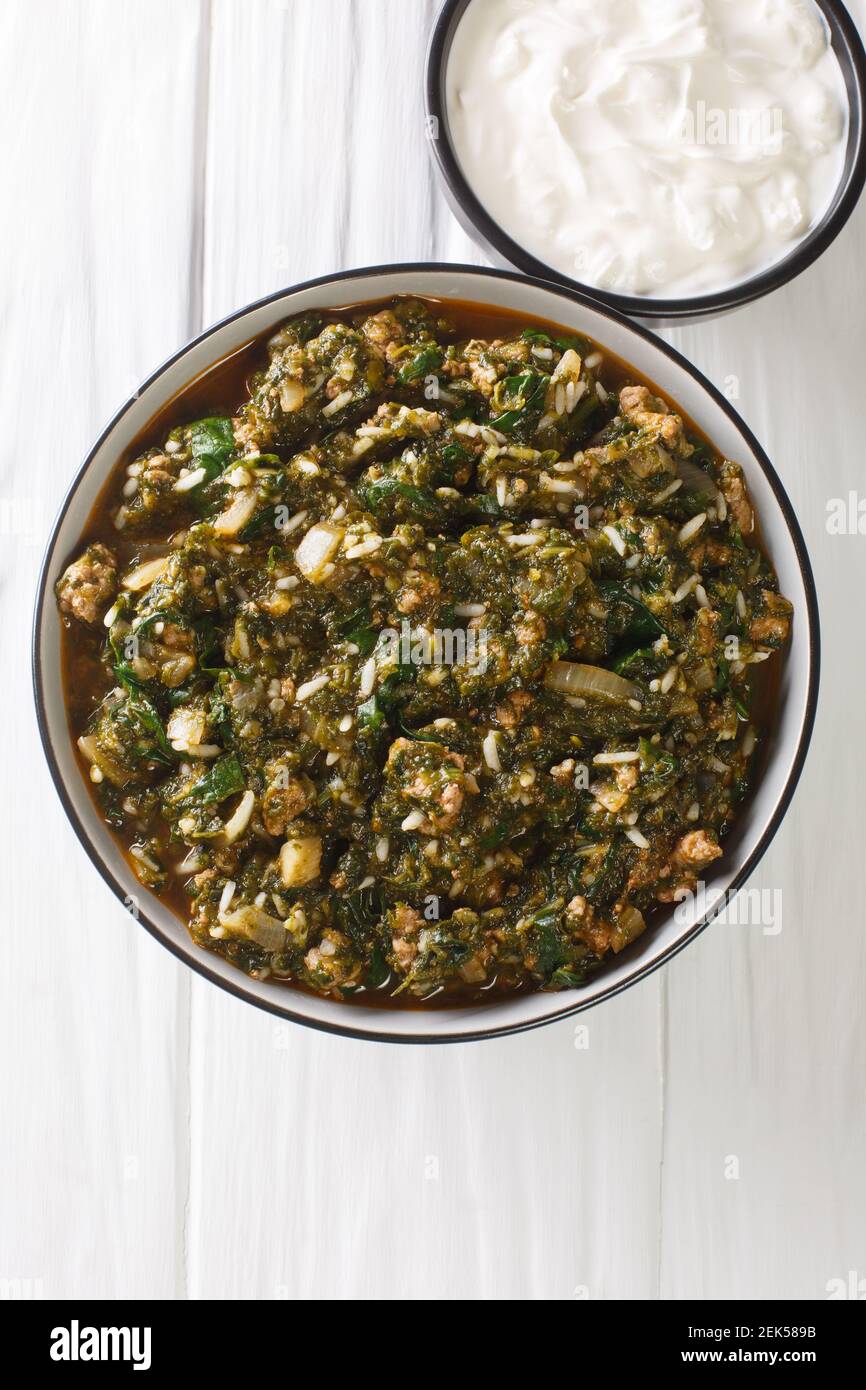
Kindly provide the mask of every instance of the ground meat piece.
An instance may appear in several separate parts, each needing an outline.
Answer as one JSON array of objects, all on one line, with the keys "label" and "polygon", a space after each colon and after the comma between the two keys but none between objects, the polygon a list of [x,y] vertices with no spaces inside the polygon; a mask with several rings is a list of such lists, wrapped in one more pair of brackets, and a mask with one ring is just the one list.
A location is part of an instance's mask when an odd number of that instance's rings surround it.
[{"label": "ground meat piece", "polygon": [[93,624],[100,620],[117,590],[117,565],[113,554],[101,542],[88,547],[80,558],[68,567],[57,586],[57,596],[61,611],[70,615],[85,623]]},{"label": "ground meat piece", "polygon": [[754,512],[748,498],[741,470],[734,464],[726,463],[722,470],[721,489],[731,514],[743,536],[751,534],[754,528]]},{"label": "ground meat piece", "polygon": [[434,576],[425,571],[411,570],[405,574],[405,583],[398,596],[396,606],[401,615],[415,612],[426,603],[437,598],[441,589],[440,581]]},{"label": "ground meat piece", "polygon": [[194,632],[169,621],[165,621],[160,636],[160,644],[173,650],[191,651],[194,647]]},{"label": "ground meat piece", "polygon": [[417,936],[423,924],[420,914],[406,904],[399,904],[394,910],[392,918],[392,949],[395,965],[405,973],[411,966],[417,954]]},{"label": "ground meat piece", "polygon": [[664,413],[664,405],[660,400],[652,395],[646,386],[627,386],[621,390],[619,399],[621,409],[624,415],[631,417],[639,412]]},{"label": "ground meat piece", "polygon": [[689,832],[680,838],[674,847],[672,864],[686,868],[703,868],[722,856],[723,852],[720,846],[710,838],[706,830],[701,829]]},{"label": "ground meat piece", "polygon": [[566,921],[574,938],[600,956],[604,955],[611,949],[612,928],[610,924],[598,918],[595,909],[583,895],[577,895],[568,904],[566,910]]},{"label": "ground meat piece", "polygon": [[385,309],[367,318],[362,325],[361,332],[375,352],[386,359],[392,366],[397,360],[398,352],[405,342],[405,336],[403,327],[393,312]]},{"label": "ground meat piece", "polygon": [[758,643],[773,643],[774,645],[783,643],[787,638],[789,630],[789,622],[788,618],[772,617],[757,618],[750,626],[749,635],[752,641]]},{"label": "ground meat piece", "polygon": [[524,713],[532,702],[533,696],[527,691],[519,690],[508,695],[501,705],[496,708],[495,715],[498,722],[504,730],[517,727],[521,722]]},{"label": "ground meat piece", "polygon": [[729,565],[733,558],[733,551],[731,547],[719,543],[709,537],[705,543],[704,554],[702,562],[705,567],[712,569],[720,569]]},{"label": "ground meat piece", "polygon": [[662,442],[671,449],[677,449],[684,445],[683,422],[681,417],[669,411],[664,402],[651,394],[645,386],[624,387],[620,393],[620,407],[625,417],[641,428],[657,430]]},{"label": "ground meat piece", "polygon": [[603,784],[604,785],[594,785],[591,790],[597,801],[603,808],[612,814],[617,814],[624,808],[628,801],[627,793],[612,786]]},{"label": "ground meat piece", "polygon": [[504,376],[507,371],[506,363],[496,364],[490,358],[501,345],[499,339],[488,343],[472,340],[466,346],[465,353],[469,368],[470,379],[478,391],[488,398],[492,395],[500,376]]},{"label": "ground meat piece", "polygon": [[615,778],[618,786],[621,790],[628,791],[634,789],[638,782],[639,773],[636,765],[632,763],[623,765],[616,770]]},{"label": "ground meat piece", "polygon": [[558,783],[566,785],[573,781],[575,772],[576,764],[575,759],[570,758],[565,760],[561,763],[551,768],[550,773],[551,777]]},{"label": "ground meat piece", "polygon": [[404,789],[405,795],[415,798],[423,798],[429,796],[432,790],[432,785],[420,776],[416,776]]},{"label": "ground meat piece", "polygon": [[764,590],[762,596],[767,612],[755,618],[749,628],[749,638],[756,643],[764,643],[773,646],[781,646],[787,639],[790,631],[791,605],[787,600],[772,592]]},{"label": "ground meat piece", "polygon": [[523,614],[515,629],[515,634],[519,643],[527,646],[544,640],[547,631],[546,624],[543,618],[532,609]]},{"label": "ground meat piece", "polygon": [[[404,795],[416,798],[424,798],[432,795],[435,783],[425,776],[420,774],[415,776],[411,782],[404,787]],[[462,771],[465,766],[465,759],[462,755],[449,751],[443,755],[443,762],[451,764]],[[399,752],[402,748],[412,748],[412,741],[399,737],[392,746],[392,755],[395,749]]]},{"label": "ground meat piece", "polygon": [[444,787],[438,797],[438,802],[446,816],[453,817],[457,815],[462,807],[464,799],[463,789],[456,782],[450,782]]},{"label": "ground meat piece", "polygon": [[413,741],[403,736],[400,736],[394,740],[389,749],[388,758],[388,764],[393,763],[399,759],[401,753],[409,751],[413,748]]},{"label": "ground meat piece", "polygon": [[506,882],[502,873],[495,871],[485,879],[481,892],[480,899],[483,906],[488,907],[494,906],[502,901],[506,888]]},{"label": "ground meat piece", "polygon": [[308,804],[308,793],[299,779],[289,778],[284,786],[277,784],[268,788],[263,797],[263,820],[268,833],[274,836],[281,836],[285,834],[289,824],[304,812]]},{"label": "ground meat piece", "polygon": [[353,956],[351,943],[347,937],[334,929],[328,928],[323,933],[320,942],[309,951],[304,958],[304,963],[307,969],[315,978],[317,987],[324,989],[338,987],[354,982],[361,973],[361,963]]},{"label": "ground meat piece", "polygon": [[423,920],[417,911],[405,904],[398,904],[394,910],[393,921],[394,933],[406,936],[415,936],[423,924]]},{"label": "ground meat piece", "polygon": [[713,653],[717,643],[721,624],[721,614],[710,608],[703,608],[698,611],[695,619],[694,632],[694,646],[696,654],[703,656],[707,656]]},{"label": "ground meat piece", "polygon": [[392,937],[392,951],[395,963],[401,972],[408,972],[417,954],[417,947],[416,943],[397,937]]},{"label": "ground meat piece", "polygon": [[569,917],[582,924],[586,924],[594,919],[594,909],[583,895],[577,895],[571,900],[567,906],[566,911]]}]

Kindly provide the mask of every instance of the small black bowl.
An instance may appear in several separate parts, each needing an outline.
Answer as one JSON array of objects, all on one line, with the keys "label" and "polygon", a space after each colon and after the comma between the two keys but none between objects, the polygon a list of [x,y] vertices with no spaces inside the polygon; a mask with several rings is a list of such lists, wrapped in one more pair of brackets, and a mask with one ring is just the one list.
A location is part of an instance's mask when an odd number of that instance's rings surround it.
[{"label": "small black bowl", "polygon": [[819,223],[792,252],[770,268],[730,288],[707,295],[672,298],[622,295],[574,280],[536,258],[504,231],[480,202],[462,172],[451,137],[446,100],[446,72],[451,47],[459,22],[472,0],[445,0],[431,35],[426,64],[426,115],[431,147],[449,204],[458,221],[496,265],[512,268],[589,295],[630,316],[646,320],[680,323],[719,315],[758,299],[784,285],[804,271],[832,244],[852,214],[866,182],[866,53],[855,23],[840,0],[815,0],[829,27],[833,50],[839,63],[847,91],[850,116],[848,142],[843,173],[836,195]]}]

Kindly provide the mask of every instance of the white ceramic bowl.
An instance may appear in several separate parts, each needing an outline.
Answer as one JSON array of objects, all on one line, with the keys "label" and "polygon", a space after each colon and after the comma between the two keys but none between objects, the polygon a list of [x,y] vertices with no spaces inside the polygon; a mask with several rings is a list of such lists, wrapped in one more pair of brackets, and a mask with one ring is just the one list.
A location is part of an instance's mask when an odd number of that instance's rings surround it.
[{"label": "white ceramic bowl", "polygon": [[[461,1041],[508,1034],[571,1015],[635,983],[695,938],[725,903],[727,894],[741,886],[768,846],[785,813],[803,765],[813,725],[819,674],[819,633],[815,587],[800,528],[781,483],[756,439],[716,389],[678,353],[636,324],[579,293],[518,275],[463,266],[416,264],[350,271],[287,289],[243,309],[209,329],[161,366],[119,410],[96,442],[73,482],[52,532],[39,581],[33,636],[34,685],[40,730],[49,766],[63,805],[90,858],[117,896],[141,903],[138,920],[189,966],[239,997],[282,1016],[332,1032],[373,1039],[407,1042]],[[694,917],[683,921],[683,909],[658,917],[644,936],[577,991],[525,995],[458,1009],[394,1010],[336,1002],[269,981],[254,981],[219,957],[194,945],[183,923],[135,878],[107,827],[100,820],[78,766],[66,722],[61,683],[59,623],[53,586],[74,553],[94,502],[116,460],[159,409],[205,369],[290,316],[314,308],[325,309],[407,293],[488,303],[550,320],[584,332],[635,367],[692,416],[721,452],[742,464],[783,593],[794,603],[795,618],[764,775],[727,841],[725,857]]]},{"label": "white ceramic bowl", "polygon": [[674,297],[632,296],[587,286],[544,263],[509,235],[482,204],[463,172],[451,137],[447,89],[447,66],[454,37],[471,0],[444,0],[430,39],[426,65],[425,96],[430,152],[441,179],[442,189],[457,220],[493,262],[584,292],[624,313],[658,325],[695,322],[727,313],[780,288],[807,269],[833,243],[855,210],[866,182],[866,56],[858,29],[841,0],[815,0],[824,18],[848,97],[848,134],[841,179],[830,203],[805,238],[776,264],[724,289],[705,294]]}]

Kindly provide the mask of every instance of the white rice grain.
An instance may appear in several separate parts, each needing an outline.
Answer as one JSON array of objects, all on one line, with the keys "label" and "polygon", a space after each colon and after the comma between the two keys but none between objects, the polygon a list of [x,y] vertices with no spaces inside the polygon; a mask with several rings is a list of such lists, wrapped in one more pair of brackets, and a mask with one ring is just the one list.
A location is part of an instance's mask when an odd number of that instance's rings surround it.
[{"label": "white rice grain", "polygon": [[308,514],[308,510],[302,510],[287,519],[285,523],[279,528],[283,535],[287,535],[293,532],[304,523]]},{"label": "white rice grain", "polygon": [[486,604],[476,603],[467,603],[454,606],[454,612],[457,617],[469,618],[482,617],[486,612],[487,608]]},{"label": "white rice grain", "polygon": [[678,540],[680,544],[684,544],[697,535],[707,520],[707,513],[704,512],[689,520],[681,529],[678,535]]},{"label": "white rice grain", "polygon": [[346,390],[337,395],[329,404],[322,409],[322,415],[326,417],[330,417],[337,413],[353,401],[353,394],[350,390]]},{"label": "white rice grain", "polygon": [[490,730],[483,741],[482,746],[483,756],[488,767],[493,771],[497,773],[501,771],[501,765],[498,753],[496,732]]},{"label": "white rice grain", "polygon": [[524,547],[531,546],[538,544],[543,540],[543,536],[539,533],[533,534],[520,534],[516,535],[510,534],[504,537],[507,543],[516,546]]},{"label": "white rice grain", "polygon": [[683,479],[676,479],[674,482],[657,494],[651,500],[651,505],[659,505],[677,492],[683,485]]},{"label": "white rice grain", "polygon": [[383,543],[383,537],[376,535],[371,535],[359,543],[346,550],[344,556],[346,560],[355,560],[374,553],[380,548]]},{"label": "white rice grain", "polygon": [[698,574],[692,574],[689,579],[682,584],[672,596],[672,603],[676,605],[685,599],[700,582],[701,576]]},{"label": "white rice grain", "polygon": [[609,525],[602,528],[602,532],[608,539],[620,556],[626,555],[626,545],[623,539],[613,526]]},{"label": "white rice grain", "polygon": [[173,485],[173,490],[179,493],[184,493],[194,488],[206,478],[207,474],[205,467],[199,467],[179,478]]},{"label": "white rice grain", "polygon": [[368,698],[372,693],[375,685],[377,669],[375,658],[371,656],[365,663],[361,670],[360,679],[359,692],[364,699]]},{"label": "white rice grain", "polygon": [[229,880],[224,885],[218,907],[218,913],[223,914],[227,911],[236,891],[236,882]]},{"label": "white rice grain", "polygon": [[541,473],[539,480],[542,490],[553,493],[564,494],[574,494],[577,489],[576,484],[572,481],[562,480],[551,478],[547,473]]},{"label": "white rice grain", "polygon": [[330,683],[330,675],[321,675],[301,684],[296,691],[295,699],[297,703],[303,702],[317,693]]}]

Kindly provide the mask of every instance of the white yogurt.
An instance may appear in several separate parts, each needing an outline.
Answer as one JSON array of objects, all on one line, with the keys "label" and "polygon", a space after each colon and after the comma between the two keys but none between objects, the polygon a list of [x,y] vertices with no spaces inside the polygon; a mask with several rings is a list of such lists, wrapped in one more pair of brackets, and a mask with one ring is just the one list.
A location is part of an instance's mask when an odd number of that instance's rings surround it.
[{"label": "white yogurt", "polygon": [[842,176],[849,118],[844,83],[822,14],[811,0],[472,0],[455,34],[447,71],[448,116],[457,155],[466,178],[485,209],[513,239],[553,269],[591,285],[625,294],[674,298],[719,291],[775,264],[801,242],[828,207]]}]

